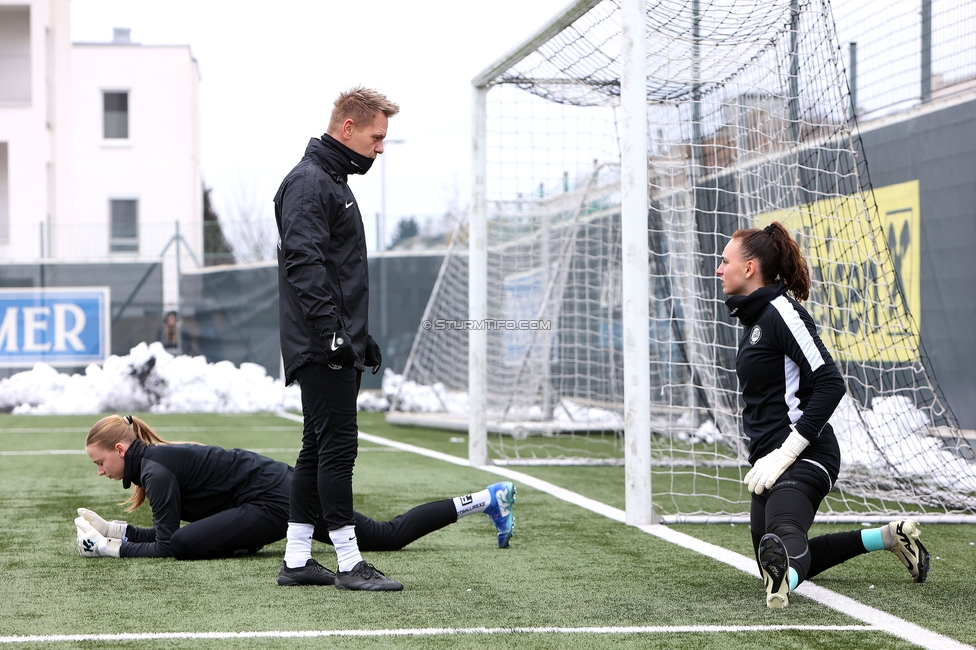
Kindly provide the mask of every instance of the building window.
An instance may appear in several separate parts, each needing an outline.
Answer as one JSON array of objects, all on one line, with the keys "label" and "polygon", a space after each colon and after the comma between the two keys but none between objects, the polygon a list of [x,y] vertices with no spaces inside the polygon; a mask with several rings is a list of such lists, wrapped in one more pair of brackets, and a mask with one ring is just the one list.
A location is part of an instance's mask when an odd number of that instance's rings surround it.
[{"label": "building window", "polygon": [[104,118],[104,139],[128,139],[129,132],[128,92],[113,92],[103,92]]},{"label": "building window", "polygon": [[22,6],[0,6],[0,102],[29,102],[31,98],[30,22],[30,8]]},{"label": "building window", "polygon": [[129,199],[112,199],[110,203],[110,252],[138,252],[139,248],[138,237],[138,201]]}]

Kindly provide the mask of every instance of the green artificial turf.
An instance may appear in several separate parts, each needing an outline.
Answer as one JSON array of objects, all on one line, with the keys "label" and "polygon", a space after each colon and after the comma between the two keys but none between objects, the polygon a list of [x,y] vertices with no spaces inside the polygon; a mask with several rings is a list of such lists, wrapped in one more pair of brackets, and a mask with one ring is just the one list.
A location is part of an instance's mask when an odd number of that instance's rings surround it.
[{"label": "green artificial turf", "polygon": [[[3,533],[0,537],[0,636],[143,633],[461,628],[579,628],[641,626],[862,625],[846,615],[797,596],[788,610],[766,610],[760,582],[747,574],[520,484],[511,549],[497,549],[492,523],[475,514],[426,537],[400,552],[368,554],[367,559],[406,586],[401,593],[347,593],[328,588],[281,588],[274,583],[285,545],[281,541],[250,557],[211,561],[89,559],[78,557],[72,520],[78,506],[90,507],[107,518],[125,518],[141,526],[152,523],[148,505],[127,516],[117,504],[127,496],[120,483],[99,477],[85,454],[0,455]],[[533,633],[318,638],[194,639],[83,641],[16,645],[11,647],[364,648],[696,648],[813,647],[906,648],[912,645],[880,631],[783,630],[768,632],[683,632],[591,634]],[[818,584],[967,643],[976,643],[976,626],[972,618],[975,526],[924,526],[923,538],[937,556],[929,583],[915,586],[894,557],[882,552],[863,557],[824,574]],[[499,478],[488,472],[362,442],[355,472],[356,509],[376,518],[390,518],[412,506],[481,489]],[[300,425],[272,414],[226,415],[146,415],[141,416],[166,438],[268,450],[271,457],[293,462],[301,437]],[[0,452],[82,450],[86,432],[97,416],[39,417],[0,415]],[[623,468],[525,468],[527,472],[617,507],[622,507]],[[466,437],[457,433],[389,427],[379,414],[363,414],[359,424],[364,431],[461,457],[467,454]],[[749,556],[751,548],[747,526],[676,526],[681,531]],[[327,567],[335,562],[329,547],[316,544],[314,553]]]}]

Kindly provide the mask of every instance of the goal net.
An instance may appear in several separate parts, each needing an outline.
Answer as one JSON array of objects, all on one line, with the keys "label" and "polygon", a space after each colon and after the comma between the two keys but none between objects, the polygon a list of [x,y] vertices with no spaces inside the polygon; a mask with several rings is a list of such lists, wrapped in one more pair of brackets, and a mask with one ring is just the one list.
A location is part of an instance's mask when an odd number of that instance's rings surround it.
[{"label": "goal net", "polygon": [[[919,216],[917,183],[871,189],[855,125],[829,4],[824,0],[662,0],[647,4],[644,67],[646,76],[648,317],[651,502],[664,521],[728,521],[747,517],[749,495],[740,481],[748,469],[734,365],[740,325],[729,317],[715,272],[732,231],[781,221],[795,234],[811,267],[814,289],[806,304],[846,380],[848,392],[831,421],[843,450],[842,478],[827,500],[820,520],[870,520],[905,513],[947,521],[965,519],[976,507],[976,480],[972,447],[958,431],[926,364],[918,333]],[[477,82],[487,89],[485,155],[489,261],[482,282],[488,297],[487,321],[468,322],[468,224],[461,224],[446,257],[388,415],[389,422],[468,430],[468,347],[471,328],[487,331],[487,420],[489,456],[494,464],[624,464],[625,448],[621,211],[621,1],[576,2],[517,54],[501,61]]]}]

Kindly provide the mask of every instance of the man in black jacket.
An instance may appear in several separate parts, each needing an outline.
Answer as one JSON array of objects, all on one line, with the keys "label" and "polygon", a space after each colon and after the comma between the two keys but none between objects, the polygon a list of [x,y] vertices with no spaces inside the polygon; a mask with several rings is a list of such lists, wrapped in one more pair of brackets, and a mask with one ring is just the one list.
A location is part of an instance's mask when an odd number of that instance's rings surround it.
[{"label": "man in black jacket", "polygon": [[348,174],[365,174],[382,150],[389,120],[400,108],[377,91],[357,87],[337,97],[326,135],[311,139],[301,161],[284,179],[274,199],[279,238],[278,257],[280,336],[286,383],[300,382],[304,420],[302,447],[295,465],[290,498],[290,512],[283,572],[296,582],[318,583],[322,569],[311,557],[311,540],[318,513],[326,523],[338,557],[337,588],[377,591],[401,590],[403,585],[388,578],[362,559],[356,539],[351,476],[358,450],[357,401],[362,371],[369,366],[375,375],[382,363],[379,347],[368,334],[368,273],[365,235],[359,207],[347,182]]}]

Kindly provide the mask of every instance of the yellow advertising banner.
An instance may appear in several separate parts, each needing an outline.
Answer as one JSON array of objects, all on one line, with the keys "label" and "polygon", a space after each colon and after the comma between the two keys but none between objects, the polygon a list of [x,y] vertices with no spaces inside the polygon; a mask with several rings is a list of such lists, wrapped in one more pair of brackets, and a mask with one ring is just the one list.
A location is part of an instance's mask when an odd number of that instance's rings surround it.
[{"label": "yellow advertising banner", "polygon": [[918,359],[920,316],[920,227],[919,184],[916,180],[875,189],[872,194],[880,221],[876,223],[874,208],[857,194],[758,215],[754,221],[755,228],[778,220],[794,233],[809,264],[813,286],[810,299],[805,305],[817,323],[823,341],[836,360],[876,362],[887,364],[910,363]]}]

